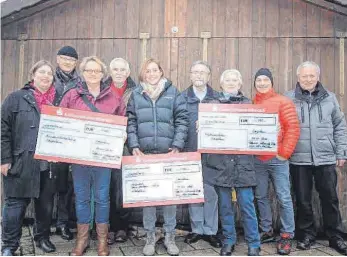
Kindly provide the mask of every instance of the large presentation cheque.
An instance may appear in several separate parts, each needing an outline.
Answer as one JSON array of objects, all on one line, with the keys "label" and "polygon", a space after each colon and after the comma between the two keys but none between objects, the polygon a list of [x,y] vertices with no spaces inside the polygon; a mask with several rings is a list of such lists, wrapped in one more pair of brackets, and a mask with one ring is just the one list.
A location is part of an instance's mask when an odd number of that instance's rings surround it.
[{"label": "large presentation cheque", "polygon": [[277,153],[278,110],[278,106],[243,104],[199,104],[199,119],[198,146],[198,151],[202,153],[237,154],[242,154],[271,155]]},{"label": "large presentation cheque", "polygon": [[127,118],[120,116],[71,109],[49,106],[43,106],[41,113],[40,124],[35,154],[35,158],[53,161],[112,168],[121,168],[121,163],[126,132]]},{"label": "large presentation cheque", "polygon": [[137,156],[123,156],[122,172],[123,200],[123,207],[134,207],[155,206],[194,203],[199,203],[204,202],[203,183],[202,175],[201,158],[200,153],[192,153],[164,154]]}]

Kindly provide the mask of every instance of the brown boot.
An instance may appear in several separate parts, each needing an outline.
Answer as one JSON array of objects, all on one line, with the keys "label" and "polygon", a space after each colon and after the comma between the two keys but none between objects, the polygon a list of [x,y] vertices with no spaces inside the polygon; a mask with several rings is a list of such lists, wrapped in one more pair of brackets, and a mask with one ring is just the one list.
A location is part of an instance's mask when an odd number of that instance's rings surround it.
[{"label": "brown boot", "polygon": [[89,224],[77,224],[77,235],[76,244],[74,248],[70,254],[70,256],[82,256],[85,252],[88,247],[89,247]]},{"label": "brown boot", "polygon": [[108,224],[104,224],[98,223],[97,222],[96,227],[98,239],[98,256],[107,256],[110,254],[108,245],[107,241],[108,237]]}]

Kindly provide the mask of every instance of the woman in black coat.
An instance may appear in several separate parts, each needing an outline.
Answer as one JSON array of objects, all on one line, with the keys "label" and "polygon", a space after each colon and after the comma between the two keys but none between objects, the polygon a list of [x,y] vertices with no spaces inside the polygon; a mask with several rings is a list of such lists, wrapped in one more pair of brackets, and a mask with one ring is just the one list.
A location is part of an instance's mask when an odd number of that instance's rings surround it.
[{"label": "woman in black coat", "polygon": [[[245,235],[245,239],[248,245],[248,255],[259,255],[260,247],[260,240],[257,220],[254,203],[254,196],[252,187],[256,186],[256,182],[254,166],[254,155],[238,155],[216,154],[203,154],[203,168],[204,180],[206,183],[214,186],[219,198],[219,211],[224,237],[223,246],[219,255],[231,255],[236,243],[236,233],[234,221],[234,216],[235,210],[231,203],[231,189],[235,187],[238,203],[240,207]],[[251,104],[251,101],[242,94],[240,90],[242,83],[242,78],[240,72],[236,70],[225,70],[221,76],[220,80],[222,91],[217,102],[224,104]]]},{"label": "woman in black coat", "polygon": [[55,173],[50,169],[51,165],[46,161],[41,161],[34,159],[34,155],[35,151],[40,119],[40,112],[42,104],[49,105],[53,105],[55,101],[55,88],[52,86],[54,69],[49,62],[42,60],[34,65],[31,69],[30,75],[32,80],[26,84],[23,88],[12,93],[5,99],[2,105],[1,116],[1,169],[5,199],[3,212],[2,237],[2,255],[13,255],[19,246],[21,235],[21,231],[26,209],[32,198],[34,198],[35,210],[35,218],[34,237],[37,246],[47,253],[55,251],[55,246],[50,242],[49,237],[53,205],[53,198],[55,191]]}]

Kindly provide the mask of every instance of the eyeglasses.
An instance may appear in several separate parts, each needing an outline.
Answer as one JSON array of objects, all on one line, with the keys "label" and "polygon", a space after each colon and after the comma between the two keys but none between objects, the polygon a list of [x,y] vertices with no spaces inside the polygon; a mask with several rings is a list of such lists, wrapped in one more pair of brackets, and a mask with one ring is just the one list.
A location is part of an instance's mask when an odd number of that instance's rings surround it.
[{"label": "eyeglasses", "polygon": [[83,71],[90,75],[92,74],[96,74],[97,75],[103,72],[100,70],[96,70],[86,69]]},{"label": "eyeglasses", "polygon": [[59,55],[60,59],[64,60],[62,61],[73,63],[77,61],[76,59],[72,58],[70,58],[63,56],[60,55],[60,57]]},{"label": "eyeglasses", "polygon": [[191,71],[190,73],[196,76],[197,75],[205,75],[209,74],[209,72],[203,71]]}]

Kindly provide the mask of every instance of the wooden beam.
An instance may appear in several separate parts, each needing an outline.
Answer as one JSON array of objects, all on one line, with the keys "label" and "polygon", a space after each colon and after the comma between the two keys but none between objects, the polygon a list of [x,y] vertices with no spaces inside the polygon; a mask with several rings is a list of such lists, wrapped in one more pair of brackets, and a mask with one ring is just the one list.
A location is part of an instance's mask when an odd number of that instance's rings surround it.
[{"label": "wooden beam", "polygon": [[142,48],[141,46],[142,58],[142,62],[146,60],[147,56],[147,42],[150,37],[150,33],[143,33],[143,32],[139,34],[139,37],[141,41],[141,44]]},{"label": "wooden beam", "polygon": [[347,16],[347,7],[345,7],[342,5],[335,3],[329,2],[325,0],[301,0],[303,1],[317,6],[334,12],[337,13],[341,14],[345,16]]},{"label": "wooden beam", "polygon": [[208,46],[208,39],[211,38],[211,32],[201,32],[200,38],[204,39],[203,40],[203,61],[207,62]]}]

